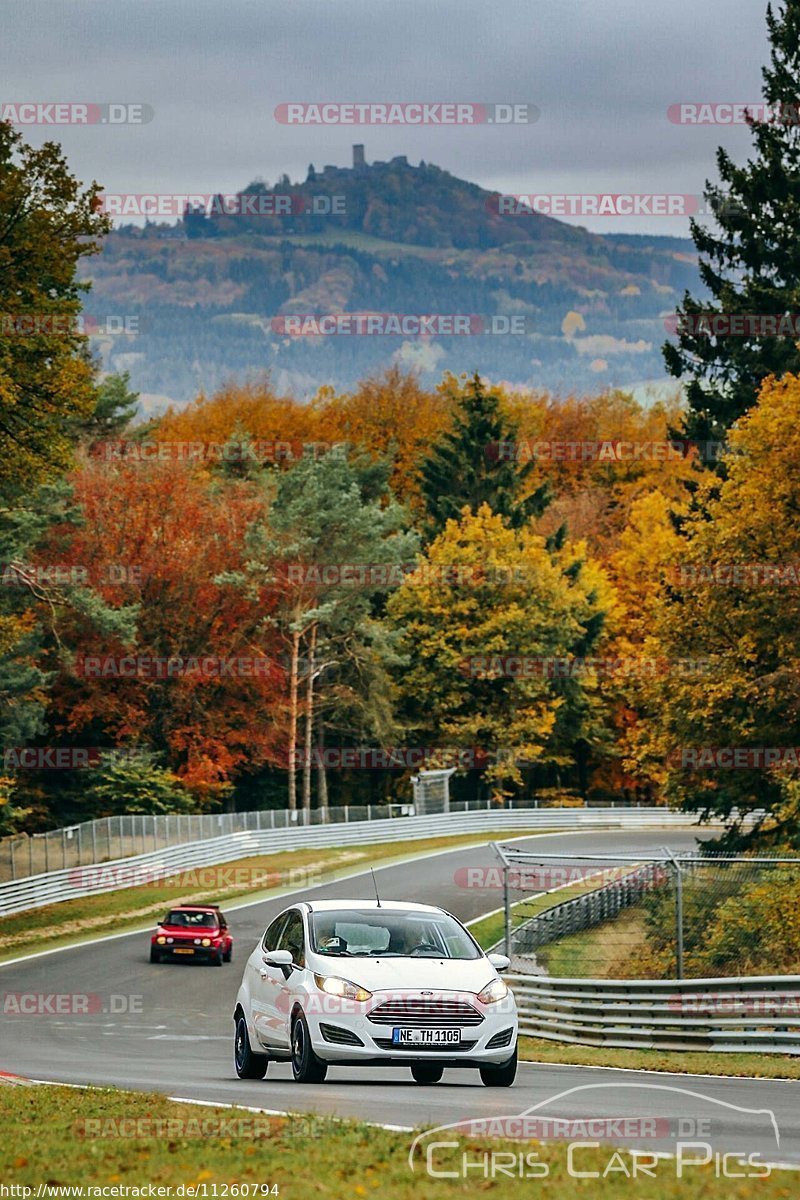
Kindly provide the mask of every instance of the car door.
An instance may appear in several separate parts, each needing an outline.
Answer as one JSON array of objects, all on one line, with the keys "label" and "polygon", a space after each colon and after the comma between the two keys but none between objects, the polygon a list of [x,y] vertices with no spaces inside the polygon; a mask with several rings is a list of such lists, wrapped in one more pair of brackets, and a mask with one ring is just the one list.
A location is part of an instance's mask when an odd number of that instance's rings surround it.
[{"label": "car door", "polygon": [[289,915],[285,910],[270,924],[248,963],[250,975],[249,986],[252,1022],[257,1035],[263,1045],[276,1047],[285,1044],[281,1032],[283,1022],[278,1021],[278,1004],[279,980],[284,978],[280,968],[271,967],[263,961],[264,952],[278,948],[278,942]]},{"label": "car door", "polygon": [[278,1018],[282,1021],[280,1045],[288,1049],[290,1045],[290,1019],[293,1003],[302,981],[305,968],[305,932],[302,914],[297,908],[289,911],[287,919],[279,934],[276,949],[287,950],[292,954],[293,967],[289,970],[275,967],[267,968],[276,978],[276,1001]]}]

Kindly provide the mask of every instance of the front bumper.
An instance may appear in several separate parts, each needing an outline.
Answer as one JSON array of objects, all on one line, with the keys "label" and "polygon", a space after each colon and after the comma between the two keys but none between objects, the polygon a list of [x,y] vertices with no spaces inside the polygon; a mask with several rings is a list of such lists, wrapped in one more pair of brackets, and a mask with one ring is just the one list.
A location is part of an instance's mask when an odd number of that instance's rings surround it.
[{"label": "front bumper", "polygon": [[[346,1006],[324,1004],[328,997],[322,999],[323,1012],[314,1011],[317,1005],[309,1005],[310,1011],[305,1011],[313,1048],[318,1057],[329,1063],[357,1065],[364,1064],[394,1066],[423,1062],[434,1063],[455,1067],[505,1063],[514,1051],[518,1031],[516,1007],[510,992],[505,1000],[493,1005],[482,1005],[471,997],[474,1015],[460,1025],[458,1015],[419,1017],[394,1016],[381,993],[375,993],[369,1003],[352,1006],[361,1011],[347,1011]],[[460,1028],[459,1043],[431,1045],[416,1043],[398,1045],[393,1042],[393,1029],[408,1028]],[[383,1007],[389,1012],[388,1017],[377,1011]],[[413,1003],[418,997],[410,996],[403,998]]]},{"label": "front bumper", "polygon": [[207,960],[217,957],[224,949],[219,946],[213,946],[206,947],[191,945],[171,944],[163,945],[151,944],[152,950],[162,958],[174,958],[178,960],[188,961]]}]

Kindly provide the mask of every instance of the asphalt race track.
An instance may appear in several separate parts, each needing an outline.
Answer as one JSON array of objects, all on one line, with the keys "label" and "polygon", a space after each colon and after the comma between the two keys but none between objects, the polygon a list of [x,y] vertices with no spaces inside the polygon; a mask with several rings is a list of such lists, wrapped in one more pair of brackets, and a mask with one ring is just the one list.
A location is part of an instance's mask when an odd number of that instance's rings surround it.
[{"label": "asphalt race track", "polygon": [[[35,1079],[164,1091],[173,1096],[287,1111],[313,1111],[407,1127],[438,1126],[466,1119],[522,1113],[536,1105],[542,1117],[653,1116],[660,1118],[663,1150],[673,1151],[680,1118],[683,1139],[709,1142],[717,1151],[760,1154],[765,1161],[800,1164],[800,1082],[742,1080],[522,1063],[513,1089],[486,1089],[475,1070],[447,1070],[440,1085],[419,1086],[405,1069],[373,1070],[332,1067],[324,1085],[295,1085],[288,1065],[272,1064],[264,1081],[238,1081],[232,1064],[232,1011],[245,959],[271,919],[295,897],[373,897],[371,878],[368,874],[228,910],[235,941],[234,962],[220,969],[193,963],[149,964],[149,936],[140,931],[0,966],[0,991],[10,993],[98,995],[98,1011],[85,1015],[2,1015],[0,1069]],[[449,852],[375,870],[383,897],[441,904],[465,921],[498,907],[502,899],[499,890],[464,889],[453,880],[458,867],[497,864],[492,850],[484,846]],[[686,851],[695,845],[694,832],[657,830],[584,832],[529,838],[524,844],[551,853],[656,853],[664,846]],[[639,1140],[620,1135],[615,1141],[636,1146]]]}]

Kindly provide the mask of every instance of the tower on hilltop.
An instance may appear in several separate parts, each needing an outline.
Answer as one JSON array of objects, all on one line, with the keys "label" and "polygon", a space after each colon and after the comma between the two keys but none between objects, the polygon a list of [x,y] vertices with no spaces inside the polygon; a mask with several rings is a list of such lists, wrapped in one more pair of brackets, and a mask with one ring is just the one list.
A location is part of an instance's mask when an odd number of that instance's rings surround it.
[{"label": "tower on hilltop", "polygon": [[365,151],[364,144],[353,144],[353,169],[363,168],[366,164],[365,159]]}]

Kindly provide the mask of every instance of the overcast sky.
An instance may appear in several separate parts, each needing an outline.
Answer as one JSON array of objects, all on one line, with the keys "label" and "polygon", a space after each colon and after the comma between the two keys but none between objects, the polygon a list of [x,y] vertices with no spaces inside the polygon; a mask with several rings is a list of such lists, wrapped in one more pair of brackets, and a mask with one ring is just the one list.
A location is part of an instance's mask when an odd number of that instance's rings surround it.
[{"label": "overcast sky", "polygon": [[[109,192],[234,192],[257,176],[304,178],[309,162],[349,164],[352,142],[365,142],[368,161],[405,153],[413,164],[422,158],[491,189],[517,193],[701,193],[706,177],[715,178],[714,151],[722,143],[740,160],[750,151],[746,127],[690,127],[670,123],[666,109],[679,102],[750,102],[760,99],[761,67],[768,55],[763,0],[547,0],[513,0],[490,4],[464,0],[0,0],[0,104],[24,101],[123,102],[151,105],[155,118],[144,126],[27,127],[24,134],[34,144],[54,135],[63,144],[75,173],[85,179],[97,178]],[[448,101],[535,104],[542,115],[534,125],[454,127],[299,127],[277,123],[273,110],[286,101]],[[602,232],[686,233],[686,220],[617,218],[580,221]]]}]

